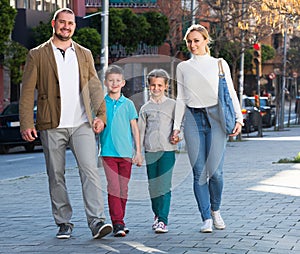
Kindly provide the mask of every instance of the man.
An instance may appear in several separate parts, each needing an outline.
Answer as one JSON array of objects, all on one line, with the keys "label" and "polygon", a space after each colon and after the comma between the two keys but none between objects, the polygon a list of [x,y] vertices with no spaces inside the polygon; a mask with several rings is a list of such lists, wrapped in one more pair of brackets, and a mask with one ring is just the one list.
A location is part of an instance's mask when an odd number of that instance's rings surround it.
[{"label": "man", "polygon": [[[23,86],[20,99],[20,125],[22,138],[27,141],[33,141],[37,136],[37,129],[39,129],[46,163],[53,217],[59,228],[57,238],[63,239],[71,237],[73,225],[70,221],[72,216],[72,210],[65,182],[65,159],[66,147],[70,147],[77,161],[82,187],[83,198],[88,224],[94,238],[101,238],[112,231],[112,225],[105,223],[104,205],[100,183],[100,176],[97,168],[96,153],[95,133],[99,133],[104,129],[106,120],[106,110],[103,98],[103,91],[94,66],[94,62],[90,51],[71,40],[76,27],[74,11],[64,7],[56,12],[51,23],[53,28],[53,35],[50,40],[31,50],[28,54],[22,82]],[[37,90],[37,112],[36,129],[33,120],[33,112],[35,89]],[[92,118],[92,108],[96,117]]]}]

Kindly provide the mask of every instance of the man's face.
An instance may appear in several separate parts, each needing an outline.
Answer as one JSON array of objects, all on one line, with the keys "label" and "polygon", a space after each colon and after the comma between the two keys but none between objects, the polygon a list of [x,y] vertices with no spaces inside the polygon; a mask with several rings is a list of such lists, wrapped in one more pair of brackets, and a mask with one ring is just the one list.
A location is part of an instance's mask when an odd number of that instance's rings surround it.
[{"label": "man's face", "polygon": [[69,40],[73,36],[76,26],[75,20],[75,16],[72,14],[66,12],[63,12],[59,13],[56,19],[57,20],[52,20],[52,25],[54,32],[55,36],[59,39],[63,41],[65,41]]}]

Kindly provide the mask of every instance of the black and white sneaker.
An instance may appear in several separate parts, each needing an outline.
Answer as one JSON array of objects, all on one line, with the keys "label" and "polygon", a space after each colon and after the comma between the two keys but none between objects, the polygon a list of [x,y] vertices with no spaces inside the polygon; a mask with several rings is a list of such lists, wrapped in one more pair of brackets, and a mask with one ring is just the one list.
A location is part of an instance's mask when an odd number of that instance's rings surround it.
[{"label": "black and white sneaker", "polygon": [[119,224],[115,224],[113,227],[113,233],[115,237],[125,237],[126,235],[124,225]]},{"label": "black and white sneaker", "polygon": [[69,239],[71,236],[74,225],[70,223],[64,223],[59,225],[59,230],[57,234],[56,235],[57,238],[60,239]]},{"label": "black and white sneaker", "polygon": [[92,234],[94,239],[99,239],[111,233],[113,229],[111,224],[107,224],[101,221],[94,223],[93,224],[90,228],[91,228]]},{"label": "black and white sneaker", "polygon": [[124,228],[124,232],[127,234],[129,234],[129,228],[125,227]]}]

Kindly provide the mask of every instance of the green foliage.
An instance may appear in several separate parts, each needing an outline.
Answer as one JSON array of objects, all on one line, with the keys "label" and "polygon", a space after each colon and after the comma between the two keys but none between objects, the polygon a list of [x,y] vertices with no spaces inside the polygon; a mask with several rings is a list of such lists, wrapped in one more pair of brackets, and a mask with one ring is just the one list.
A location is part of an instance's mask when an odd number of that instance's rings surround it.
[{"label": "green foliage", "polygon": [[23,46],[17,42],[13,41],[9,41],[6,45],[6,48],[4,52],[5,57],[4,62],[3,64],[9,69],[10,73],[11,82],[14,84],[19,84],[21,81],[23,72],[21,66],[25,63],[28,50]]},{"label": "green foliage", "polygon": [[32,34],[34,43],[34,47],[39,45],[50,39],[51,35],[52,37],[53,30],[51,24],[51,20],[48,21],[50,22],[44,23],[45,22],[40,22],[39,25],[31,29]]},{"label": "green foliage", "polygon": [[78,30],[73,37],[73,40],[85,47],[91,50],[92,54],[95,60],[100,54],[101,46],[101,37],[99,33],[98,33],[96,29],[92,28],[85,27]]},{"label": "green foliage", "polygon": [[[225,41],[222,43],[222,47],[220,51],[218,56],[214,56],[217,57],[222,58],[226,60],[230,66],[233,62],[235,57],[236,59],[240,54],[240,43],[232,41]],[[212,46],[212,50],[211,48],[212,53],[214,52],[213,47],[215,46]]]},{"label": "green foliage", "polygon": [[14,25],[14,21],[17,11],[13,8],[10,5],[9,1],[7,0],[1,0],[0,3],[0,29],[0,56],[1,54],[2,56],[6,46],[6,43],[9,39],[9,37],[13,29]]},{"label": "green foliage", "polygon": [[[140,43],[144,43],[150,46],[157,46],[162,45],[166,38],[170,28],[169,27],[168,18],[164,15],[158,12],[148,12],[141,14],[135,14],[131,9],[127,8],[117,9],[119,8],[110,8],[109,17],[109,46],[118,45],[118,44],[123,46],[129,54],[134,52],[137,48]],[[90,26],[96,29],[101,34],[101,24],[100,19],[97,14],[96,16],[90,18]]]},{"label": "green foliage", "polygon": [[124,31],[124,36],[121,38],[119,43],[125,47],[127,52],[129,53],[133,53],[137,48],[140,42],[142,42],[145,38],[145,34],[151,26],[143,15],[138,15],[132,12],[132,10],[128,8],[124,8],[126,9],[122,9],[121,16],[123,22],[126,26],[125,30]]},{"label": "green foliage", "polygon": [[[272,47],[268,45],[263,44],[261,45],[262,49],[261,50],[262,64],[265,62],[274,58],[276,53],[276,50]],[[251,71],[252,67],[253,52],[254,52],[253,48],[252,47],[245,50],[244,67],[245,70],[250,71]]]},{"label": "green foliage", "polygon": [[285,159],[281,159],[276,163],[300,163],[300,151],[293,159],[283,158]]},{"label": "green foliage", "polygon": [[145,35],[143,41],[145,43],[148,45],[153,46],[157,46],[162,45],[166,38],[170,28],[169,25],[168,20],[166,16],[160,13],[156,12],[147,12],[143,14],[141,14],[145,16],[148,23],[151,24],[150,29],[145,33],[143,34]]},{"label": "green foliage", "polygon": [[112,8],[110,9],[109,22],[109,46],[115,45],[119,43],[125,35],[126,26],[123,22],[121,17],[122,13],[122,10],[120,9]]},{"label": "green foliage", "polygon": [[295,37],[291,40],[290,47],[290,48],[288,52],[288,60],[290,61],[291,65],[293,68],[293,70],[298,71],[296,72],[300,73],[300,37]]},{"label": "green foliage", "polygon": [[300,163],[300,151],[296,157],[294,157],[294,162],[299,163]]},{"label": "green foliage", "polygon": [[268,45],[262,44],[262,63],[263,63],[274,58],[276,53],[276,50],[272,47]]}]

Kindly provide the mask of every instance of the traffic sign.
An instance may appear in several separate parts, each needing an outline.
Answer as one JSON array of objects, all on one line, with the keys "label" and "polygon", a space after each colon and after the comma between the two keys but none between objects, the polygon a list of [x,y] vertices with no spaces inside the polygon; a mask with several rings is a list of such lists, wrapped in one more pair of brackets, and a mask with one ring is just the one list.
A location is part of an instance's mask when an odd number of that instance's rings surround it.
[{"label": "traffic sign", "polygon": [[274,79],[276,78],[275,72],[274,74],[273,72],[269,74],[269,79],[273,80]]}]

